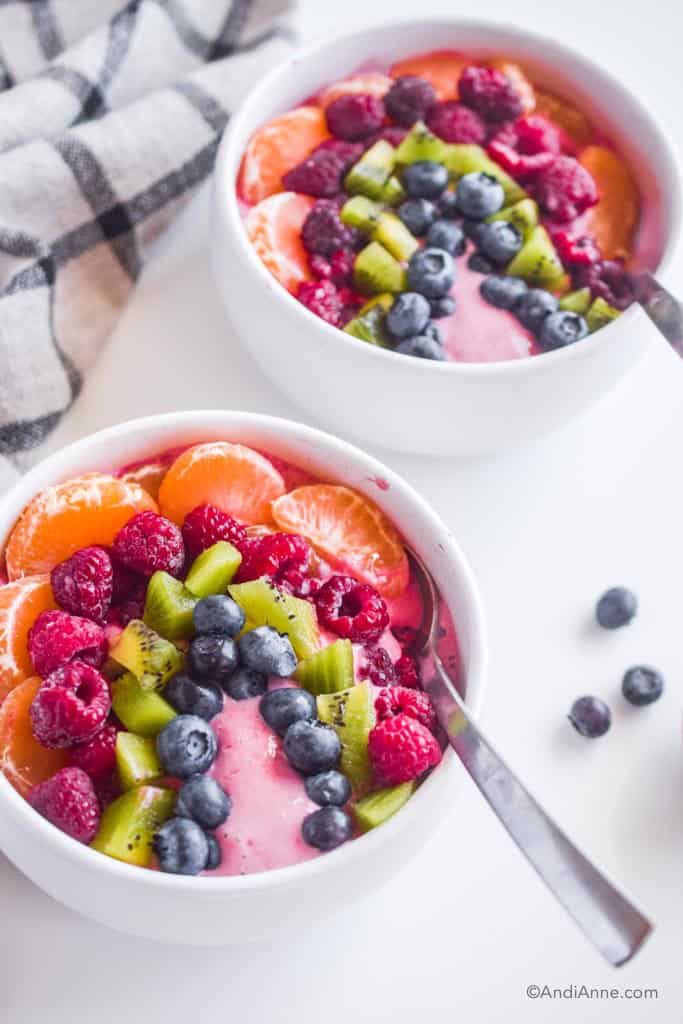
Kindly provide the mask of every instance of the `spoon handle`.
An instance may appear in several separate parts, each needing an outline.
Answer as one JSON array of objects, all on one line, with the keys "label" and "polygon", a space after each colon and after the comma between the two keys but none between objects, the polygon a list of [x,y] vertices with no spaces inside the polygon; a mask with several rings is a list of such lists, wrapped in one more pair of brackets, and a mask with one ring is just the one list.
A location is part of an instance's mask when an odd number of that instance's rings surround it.
[{"label": "spoon handle", "polygon": [[660,282],[649,273],[645,272],[633,277],[636,298],[651,321],[672,347],[677,354],[683,358],[683,304],[662,286]]},{"label": "spoon handle", "polygon": [[436,652],[432,649],[434,679],[425,687],[434,702],[439,720],[447,733],[448,741],[489,804],[512,838],[545,883],[588,938],[610,963],[618,967],[632,958],[652,930],[652,925],[573,844],[536,801],[490,745],[476,726]]}]

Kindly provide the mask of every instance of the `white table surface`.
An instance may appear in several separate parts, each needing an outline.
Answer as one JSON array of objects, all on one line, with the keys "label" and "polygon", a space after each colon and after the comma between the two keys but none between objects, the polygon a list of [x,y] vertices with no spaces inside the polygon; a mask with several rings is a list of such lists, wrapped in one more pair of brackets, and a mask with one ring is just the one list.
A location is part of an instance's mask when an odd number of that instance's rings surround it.
[{"label": "white table surface", "polygon": [[[241,949],[187,950],[124,937],[88,922],[51,901],[0,856],[0,1020],[9,1024],[125,1024],[237,1021],[348,1024],[349,1019],[401,1022],[417,1019],[490,1024],[513,1021],[680,1021],[683,834],[683,750],[681,712],[683,581],[681,549],[683,406],[683,366],[654,338],[649,353],[633,374],[582,421],[533,448],[505,458],[477,461],[435,460],[378,452],[430,499],[458,535],[479,577],[489,617],[492,659],[484,722],[492,738],[568,830],[654,918],[658,930],[634,963],[617,972],[605,966],[543,889],[467,779],[445,815],[443,827],[407,871],[363,904],[291,941]],[[242,408],[305,419],[264,380],[230,333],[211,280],[207,256],[207,196],[204,190],[164,240],[74,410],[52,438],[56,448],[100,427],[139,415],[186,408]],[[673,0],[648,6],[634,0],[573,0],[562,5],[488,0],[485,12],[455,1],[374,0],[372,18],[423,10],[514,20],[571,43],[632,81],[683,142],[681,48],[683,15]],[[641,598],[641,613],[630,629],[611,635],[590,625],[594,599],[615,582],[631,585]],[[620,675],[631,663],[656,663],[667,676],[667,692],[658,705],[640,711],[627,706],[619,696]],[[593,744],[575,735],[564,716],[573,698],[588,691],[613,703],[613,730]],[[530,985],[658,988],[658,1000],[528,1000],[524,990]],[[359,23],[371,8],[360,0],[334,4],[302,0],[298,21],[304,36]]]}]

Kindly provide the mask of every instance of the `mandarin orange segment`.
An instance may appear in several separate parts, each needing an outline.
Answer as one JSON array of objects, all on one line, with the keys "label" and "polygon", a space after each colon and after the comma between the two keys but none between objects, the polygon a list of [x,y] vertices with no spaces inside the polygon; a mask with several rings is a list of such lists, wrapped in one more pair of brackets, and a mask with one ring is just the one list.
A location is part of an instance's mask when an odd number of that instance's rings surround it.
[{"label": "mandarin orange segment", "polygon": [[282,476],[266,458],[253,449],[240,444],[225,442],[211,442],[191,447],[177,458],[168,470],[160,488],[159,502],[162,513],[180,526],[186,515],[199,504],[211,503],[246,524],[272,523],[271,504],[286,491]]},{"label": "mandarin orange segment", "polygon": [[536,102],[535,113],[539,114],[554,122],[568,134],[574,143],[580,147],[588,144],[592,137],[592,128],[586,116],[580,111],[563,99],[552,94],[536,89]]},{"label": "mandarin orange segment", "polygon": [[409,578],[409,567],[405,551],[399,535],[382,511],[366,497],[344,486],[325,484],[314,484],[300,487],[277,499],[273,504],[272,511],[275,522],[282,530],[302,534],[329,561],[337,568],[348,572],[375,587],[386,597],[396,597],[406,588]]},{"label": "mandarin orange segment", "polygon": [[314,203],[314,198],[292,192],[281,192],[264,200],[250,210],[245,223],[248,236],[256,253],[273,276],[290,292],[296,292],[299,283],[312,279],[307,253],[301,238],[303,224]]},{"label": "mandarin orange segment", "polygon": [[592,145],[585,148],[580,156],[580,162],[592,176],[597,186],[600,197],[598,204],[587,211],[584,231],[595,239],[605,259],[628,259],[632,250],[634,234],[637,226],[640,212],[640,197],[637,185],[628,167],[614,151],[598,145]]},{"label": "mandarin orange segment", "polygon": [[324,111],[320,107],[311,105],[297,108],[271,120],[256,131],[249,140],[241,164],[237,187],[239,197],[249,204],[257,203],[283,189],[282,178],[285,173],[309,156],[316,147],[330,136]]},{"label": "mandarin orange segment", "polygon": [[81,548],[90,545],[109,545],[120,528],[137,512],[158,509],[154,500],[140,485],[102,474],[92,473],[50,487],[38,494],[26,507],[10,535],[6,550],[7,573],[10,579],[47,572]]},{"label": "mandarin orange segment", "polygon": [[139,466],[122,474],[120,479],[128,483],[139,485],[155,500],[157,499],[160,486],[169,464],[166,462],[154,461]]},{"label": "mandarin orange segment", "polygon": [[0,707],[0,770],[19,793],[25,797],[33,786],[45,780],[67,765],[69,757],[67,751],[45,748],[33,736],[29,711],[32,702],[42,682],[39,677],[30,677],[14,688]]},{"label": "mandarin orange segment", "polygon": [[390,75],[394,79],[407,75],[412,75],[425,79],[431,83],[435,90],[439,100],[457,99],[458,93],[458,83],[462,69],[472,62],[455,51],[435,51],[423,55],[400,61],[393,65],[390,70]]},{"label": "mandarin orange segment", "polygon": [[48,574],[25,577],[0,588],[0,705],[15,686],[31,675],[33,669],[29,655],[27,641],[29,630],[40,613],[57,607],[54,598]]},{"label": "mandarin orange segment", "polygon": [[318,100],[324,109],[341,96],[349,94],[369,94],[379,99],[383,98],[393,84],[393,80],[386,75],[378,72],[369,72],[355,75],[331,85],[324,89],[319,95]]},{"label": "mandarin orange segment", "polygon": [[536,96],[534,88],[522,67],[518,64],[502,58],[492,60],[488,62],[491,67],[502,72],[511,81],[522,101],[523,111],[526,115],[535,109],[536,103]]}]

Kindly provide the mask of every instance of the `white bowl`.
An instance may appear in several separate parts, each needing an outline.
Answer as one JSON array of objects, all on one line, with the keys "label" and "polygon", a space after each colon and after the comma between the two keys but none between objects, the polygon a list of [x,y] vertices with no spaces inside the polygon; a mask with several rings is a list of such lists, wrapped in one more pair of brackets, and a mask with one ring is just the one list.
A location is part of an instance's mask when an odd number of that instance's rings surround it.
[{"label": "white bowl", "polygon": [[680,218],[679,175],[676,159],[663,131],[638,99],[608,73],[558,42],[517,28],[455,18],[391,23],[309,45],[282,63],[256,87],[230,121],[218,152],[213,187],[212,246],[215,275],[227,310],[239,336],[265,374],[295,402],[326,425],[355,439],[392,448],[429,454],[471,454],[496,451],[533,441],[571,420],[605,394],[636,361],[654,331],[641,309],[634,306],[611,325],[573,347],[535,357],[487,364],[438,363],[408,358],[361,342],[324,323],[286,292],[264,267],[247,239],[234,191],[242,153],[252,132],[272,117],[295,106],[324,85],[349,75],[367,61],[389,62],[432,49],[454,48],[474,55],[503,54],[533,68],[536,81],[590,109],[593,121],[630,161],[647,202],[637,248],[638,262],[652,270],[664,270],[678,239]]},{"label": "white bowl", "polygon": [[[252,875],[217,878],[184,878],[129,866],[91,850],[59,831],[33,810],[0,773],[0,849],[28,877],[63,904],[113,928],[159,940],[201,945],[247,942],[304,924],[369,894],[407,863],[422,847],[451,805],[460,774],[451,751],[401,812],[378,829],[330,853],[298,865]],[[468,564],[447,527],[416,492],[386,466],[343,441],[294,422],[241,412],[205,411],[164,415],[128,422],[93,435],[48,458],[19,481],[0,502],[0,547],[25,504],[42,488],[87,471],[109,469],[180,444],[216,439],[239,441],[292,461],[324,479],[342,482],[370,496],[383,509],[432,570],[451,609],[459,633],[468,703],[476,714],[480,706],[486,666],[485,626],[479,595]]]}]

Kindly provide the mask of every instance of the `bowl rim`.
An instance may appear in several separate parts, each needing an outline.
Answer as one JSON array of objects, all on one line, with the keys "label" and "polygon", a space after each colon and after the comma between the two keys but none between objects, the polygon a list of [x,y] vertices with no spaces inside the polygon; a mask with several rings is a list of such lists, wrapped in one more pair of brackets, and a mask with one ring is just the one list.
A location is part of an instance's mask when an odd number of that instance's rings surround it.
[{"label": "bowl rim", "polygon": [[[342,33],[320,35],[283,59],[248,92],[229,121],[219,145],[212,180],[212,208],[217,214],[218,228],[211,224],[210,231],[230,231],[236,238],[248,266],[281,309],[303,317],[311,328],[315,322],[326,347],[342,346],[350,352],[364,353],[368,359],[391,361],[385,365],[397,365],[398,353],[363,342],[318,318],[275,280],[256,254],[247,237],[239,207],[235,185],[242,152],[234,153],[242,121],[263,96],[275,90],[280,79],[297,73],[298,67],[329,49],[368,34],[385,36],[393,30],[413,26],[417,28],[460,28],[513,37],[559,54],[577,67],[583,67],[631,103],[659,140],[673,182],[681,183],[680,159],[659,115],[653,112],[616,76],[579,51],[544,34],[506,22],[454,16],[444,17],[435,16],[422,19],[408,17],[376,22],[364,28],[359,26]],[[630,323],[641,312],[634,302],[618,319],[575,345],[525,358],[480,362],[419,360],[421,371],[475,377],[502,374],[509,376],[537,373],[570,360],[590,357],[603,331],[615,332],[625,322]],[[671,215],[668,219],[667,239],[659,262],[651,273],[667,273],[680,246],[683,209],[682,188],[676,187],[669,196]],[[219,183],[228,182],[228,188],[219,187]]]},{"label": "bowl rim", "polygon": [[[21,478],[0,498],[0,519],[9,507],[14,521],[26,503],[41,488],[68,476],[70,466],[86,455],[92,446],[128,437],[144,451],[144,439],[158,428],[199,433],[212,429],[221,432],[242,427],[282,431],[295,443],[320,445],[332,460],[352,462],[363,469],[363,476],[383,479],[413,506],[415,516],[423,521],[423,528],[438,531],[441,552],[458,578],[469,615],[471,635],[471,662],[468,672],[469,705],[475,717],[480,713],[486,678],[488,655],[486,622],[479,588],[471,568],[451,530],[417,490],[392,469],[358,447],[325,431],[291,420],[256,413],[233,410],[198,410],[161,414],[129,420],[91,434],[46,457]],[[78,867],[139,885],[151,885],[170,894],[182,892],[222,893],[228,895],[292,885],[371,855],[374,848],[396,839],[417,815],[437,779],[446,771],[453,773],[456,758],[449,748],[437,772],[427,777],[401,812],[382,826],[332,851],[300,863],[243,875],[210,877],[173,875],[133,866],[101,854],[60,831],[37,813],[0,772],[0,817],[9,813],[25,832],[33,832],[38,843],[45,845],[45,852],[73,862]],[[4,531],[0,543],[6,541]]]}]

